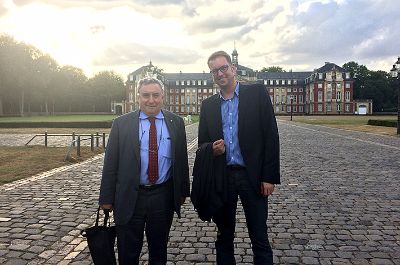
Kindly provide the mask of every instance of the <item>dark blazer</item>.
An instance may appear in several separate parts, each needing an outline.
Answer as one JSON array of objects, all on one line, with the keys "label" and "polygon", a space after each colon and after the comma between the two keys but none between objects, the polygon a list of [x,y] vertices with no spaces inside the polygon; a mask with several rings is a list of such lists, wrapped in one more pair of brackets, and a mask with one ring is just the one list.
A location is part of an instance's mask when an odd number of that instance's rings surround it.
[{"label": "dark blazer", "polygon": [[[276,184],[280,184],[280,161],[279,138],[276,121],[273,110],[271,101],[267,91],[262,84],[239,84],[238,136],[240,149],[245,163],[247,172],[253,187],[255,188],[258,193],[261,193],[260,188],[261,181]],[[204,143],[209,142],[213,142],[219,139],[223,139],[223,135],[221,109],[221,99],[219,93],[202,101],[199,127],[198,140],[199,146]],[[226,167],[225,153],[217,161]]]},{"label": "dark blazer", "polygon": [[[139,132],[139,111],[135,111],[116,118],[113,123],[110,134],[105,154],[101,185],[100,189],[99,204],[112,204],[114,211],[114,220],[117,225],[126,224],[130,219],[134,211],[140,182],[140,155]],[[171,140],[172,164],[171,177],[173,181],[174,193],[174,210],[180,218],[181,197],[189,197],[190,193],[190,189],[188,163],[186,136],[184,123],[182,118],[166,110],[162,110]]]}]

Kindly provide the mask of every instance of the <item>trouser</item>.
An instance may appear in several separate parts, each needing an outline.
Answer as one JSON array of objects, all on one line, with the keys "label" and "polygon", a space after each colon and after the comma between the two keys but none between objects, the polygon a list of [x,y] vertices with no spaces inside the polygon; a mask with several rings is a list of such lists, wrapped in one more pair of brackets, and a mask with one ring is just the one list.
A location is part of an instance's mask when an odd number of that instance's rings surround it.
[{"label": "trouser", "polygon": [[167,246],[169,233],[173,218],[173,186],[170,180],[168,185],[164,185],[156,189],[144,187],[139,188],[137,200],[133,216],[127,224],[123,225],[116,225],[117,235],[118,257],[120,265],[135,265],[139,264],[139,260],[143,244],[144,231],[145,232],[148,245],[149,259],[149,265],[167,264]]},{"label": "trouser", "polygon": [[249,236],[251,241],[254,258],[254,264],[266,265],[273,264],[273,253],[268,238],[267,230],[268,200],[257,193],[251,185],[246,172],[245,168],[237,169],[230,169],[228,166],[228,199],[222,210],[217,212],[219,213],[212,218],[216,224],[218,229],[217,239],[215,244],[217,255],[217,265],[225,265],[236,264],[234,256],[234,237],[236,218],[237,201],[239,196],[244,210]]}]

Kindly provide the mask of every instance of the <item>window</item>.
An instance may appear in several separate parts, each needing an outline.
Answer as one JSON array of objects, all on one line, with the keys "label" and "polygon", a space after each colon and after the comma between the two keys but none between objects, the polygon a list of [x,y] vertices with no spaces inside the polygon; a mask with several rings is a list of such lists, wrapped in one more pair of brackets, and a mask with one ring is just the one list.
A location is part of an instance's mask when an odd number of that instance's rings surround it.
[{"label": "window", "polygon": [[185,110],[185,107],[183,106],[181,106],[181,112],[182,114]]},{"label": "window", "polygon": [[264,80],[264,85],[267,85],[268,84],[267,80]]},{"label": "window", "polygon": [[190,80],[187,80],[186,84],[189,85],[190,85]]},{"label": "window", "polygon": [[345,111],[348,112],[350,111],[350,106],[351,105],[347,104],[345,106]]},{"label": "window", "polygon": [[297,95],[294,95],[293,98],[293,102],[296,103],[297,103]]},{"label": "window", "polygon": [[187,109],[187,113],[191,112],[190,111],[190,106],[187,106],[186,109]]},{"label": "window", "polygon": [[279,80],[275,80],[275,84],[278,85],[279,85]]},{"label": "window", "polygon": [[341,100],[341,93],[342,92],[338,91],[336,93],[336,100],[339,101]]},{"label": "window", "polygon": [[293,80],[293,84],[296,85],[297,84],[297,80]]},{"label": "window", "polygon": [[190,93],[190,89],[188,87],[186,90],[186,93]]},{"label": "window", "polygon": [[283,94],[281,97],[281,103],[285,103],[285,96]]},{"label": "window", "polygon": [[346,102],[349,102],[350,100],[350,91],[346,91],[345,94],[345,98]]},{"label": "window", "polygon": [[322,102],[323,100],[322,101],[323,92],[322,91],[318,91],[318,102]]},{"label": "window", "polygon": [[332,99],[332,91],[327,91],[327,101],[331,101]]},{"label": "window", "polygon": [[179,112],[179,107],[177,106],[175,106],[175,111],[176,113]]},{"label": "window", "polygon": [[279,112],[279,106],[276,106],[275,111],[275,112]]},{"label": "window", "polygon": [[285,85],[285,80],[281,80],[281,84],[284,85]]},{"label": "window", "polygon": [[337,89],[340,89],[341,88],[341,84],[339,83],[336,84]]},{"label": "window", "polygon": [[290,84],[291,86],[291,80],[287,80],[289,86]]},{"label": "window", "polygon": [[291,92],[291,88],[287,88],[287,91],[288,93]]},{"label": "window", "polygon": [[196,81],[194,80],[192,80],[192,85],[195,85],[196,83]]},{"label": "window", "polygon": [[291,112],[291,106],[289,104],[287,107],[287,112]]},{"label": "window", "polygon": [[293,88],[293,92],[297,92],[297,88]]},{"label": "window", "polygon": [[176,80],[176,86],[179,86],[179,80]]},{"label": "window", "polygon": [[131,91],[129,94],[129,101],[133,101],[133,94]]},{"label": "window", "polygon": [[318,73],[318,79],[322,79],[323,76],[322,73]]},{"label": "window", "polygon": [[293,106],[293,112],[297,112],[297,106]]},{"label": "window", "polygon": [[183,86],[184,85],[184,81],[182,79],[181,81],[181,85]]},{"label": "window", "polygon": [[318,83],[318,87],[319,89],[323,88],[323,84],[322,83]]},{"label": "window", "polygon": [[337,111],[340,112],[341,110],[341,105],[339,104],[337,104]]},{"label": "window", "polygon": [[349,89],[350,87],[350,83],[345,83],[345,88]]},{"label": "window", "polygon": [[331,112],[331,104],[327,104],[326,106],[326,110],[327,112]]},{"label": "window", "polygon": [[207,84],[207,80],[203,80],[203,85],[206,86]]},{"label": "window", "polygon": [[318,112],[322,112],[322,104],[318,104]]},{"label": "window", "polygon": [[177,96],[175,96],[175,104],[178,104],[179,102],[179,97]]},{"label": "window", "polygon": [[190,104],[190,96],[188,96],[190,95],[186,96],[186,104]]},{"label": "window", "polygon": [[276,103],[279,103],[279,95],[277,95],[276,98]]},{"label": "window", "polygon": [[213,90],[212,92],[212,89],[208,89],[208,93],[212,94]]},{"label": "window", "polygon": [[291,102],[291,96],[288,95],[287,98],[287,103],[290,104]]},{"label": "window", "polygon": [[201,85],[201,80],[198,80],[197,84],[200,85]]},{"label": "window", "polygon": [[196,103],[196,96],[194,95],[192,95],[192,103]]},{"label": "window", "polygon": [[303,103],[303,95],[299,95],[299,103]]},{"label": "window", "polygon": [[303,88],[299,88],[299,92],[303,92]]},{"label": "window", "polygon": [[303,106],[299,106],[299,112],[303,112]]},{"label": "window", "polygon": [[350,74],[351,73],[347,72],[345,74],[346,79],[350,79]]},{"label": "window", "polygon": [[172,103],[174,100],[174,96],[170,96],[170,98],[169,102]]}]

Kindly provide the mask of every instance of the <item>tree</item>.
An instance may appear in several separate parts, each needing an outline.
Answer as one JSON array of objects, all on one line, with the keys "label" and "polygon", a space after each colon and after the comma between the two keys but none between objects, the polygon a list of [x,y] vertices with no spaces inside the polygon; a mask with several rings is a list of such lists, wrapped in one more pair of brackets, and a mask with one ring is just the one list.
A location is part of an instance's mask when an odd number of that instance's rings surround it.
[{"label": "tree", "polygon": [[272,66],[270,67],[264,67],[259,71],[262,72],[286,72],[282,67],[276,66]]},{"label": "tree", "polygon": [[90,95],[92,95],[92,101],[93,111],[109,112],[110,110],[111,103],[113,100],[120,101],[125,98],[125,88],[124,83],[122,77],[121,77],[112,71],[104,71],[97,74],[92,78],[88,82],[88,87]]}]

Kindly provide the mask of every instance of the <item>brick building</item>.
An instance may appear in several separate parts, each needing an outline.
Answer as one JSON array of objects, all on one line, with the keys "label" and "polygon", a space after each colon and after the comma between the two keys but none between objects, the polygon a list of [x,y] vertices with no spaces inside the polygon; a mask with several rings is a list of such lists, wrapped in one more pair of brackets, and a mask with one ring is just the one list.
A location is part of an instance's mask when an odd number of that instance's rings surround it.
[{"label": "brick building", "polygon": [[[335,64],[327,62],[324,66],[313,71],[305,72],[259,72],[239,64],[237,51],[235,48],[232,54],[232,61],[237,67],[237,75],[239,82],[252,83],[256,82],[264,84],[270,96],[276,114],[309,114],[313,115],[324,114],[353,114],[355,110],[355,104],[353,100],[353,81],[349,72]],[[216,93],[219,89],[214,83],[211,73],[164,73],[151,63],[140,68],[129,74],[126,84],[126,99],[122,108],[124,113],[137,109],[137,85],[139,80],[145,77],[155,77],[161,80],[165,85],[165,108],[175,113],[183,115],[200,113],[201,103],[204,99]]]}]

